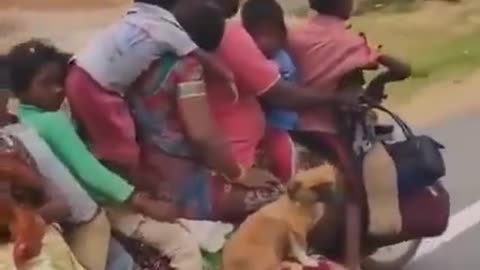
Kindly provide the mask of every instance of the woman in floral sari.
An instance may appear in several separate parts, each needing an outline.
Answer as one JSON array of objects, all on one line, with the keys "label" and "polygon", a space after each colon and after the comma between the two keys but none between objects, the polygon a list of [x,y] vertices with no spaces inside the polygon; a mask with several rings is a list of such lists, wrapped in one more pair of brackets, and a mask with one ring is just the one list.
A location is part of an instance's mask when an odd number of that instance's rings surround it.
[{"label": "woman in floral sari", "polygon": [[[248,180],[265,179],[264,183],[273,178],[269,174],[258,172],[245,172],[234,160],[229,151],[229,146],[218,132],[210,115],[205,91],[204,72],[198,61],[192,57],[179,58],[171,55],[163,57],[156,62],[143,74],[127,97],[139,135],[138,139],[142,152],[140,173],[134,184],[138,187],[149,191],[157,197],[167,197],[175,202],[180,217],[199,219],[241,220],[250,212],[274,198],[280,191],[269,184],[265,184],[266,188],[250,188]],[[224,25],[224,18],[220,9],[214,4],[201,1],[177,7],[175,13],[179,21],[195,42],[204,50],[211,51],[217,47],[223,35]],[[142,269],[165,269],[167,262],[161,259],[157,251],[135,240],[120,236],[124,245],[132,254]],[[233,182],[241,179],[247,183],[241,186]],[[162,252],[168,253],[170,246],[164,244]]]},{"label": "woman in floral sari", "polygon": [[[142,171],[147,173],[142,178],[148,180],[136,183],[156,192],[157,197],[167,193],[177,204],[181,216],[198,219],[242,220],[248,214],[264,204],[276,198],[280,191],[273,176],[265,172],[255,169],[245,172],[230,154],[230,147],[218,131],[210,112],[205,90],[204,73],[201,65],[193,58],[188,56],[180,59],[172,55],[161,58],[145,72],[133,89],[128,98],[138,130],[139,138],[142,151]],[[218,47],[223,35],[225,20],[221,10],[214,4],[192,4],[180,6],[175,10],[179,21],[199,47],[207,51],[213,51]],[[191,9],[196,9],[192,17]]]}]

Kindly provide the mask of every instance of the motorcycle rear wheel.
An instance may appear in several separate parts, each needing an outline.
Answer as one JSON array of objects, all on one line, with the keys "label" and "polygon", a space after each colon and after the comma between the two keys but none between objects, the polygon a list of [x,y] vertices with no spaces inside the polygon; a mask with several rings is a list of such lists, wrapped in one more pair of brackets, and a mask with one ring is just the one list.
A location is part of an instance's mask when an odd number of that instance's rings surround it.
[{"label": "motorcycle rear wheel", "polygon": [[382,248],[378,250],[373,254],[364,260],[363,267],[364,270],[400,270],[404,268],[414,257],[416,253],[420,246],[422,239],[413,240],[398,244],[393,246],[389,246]]}]

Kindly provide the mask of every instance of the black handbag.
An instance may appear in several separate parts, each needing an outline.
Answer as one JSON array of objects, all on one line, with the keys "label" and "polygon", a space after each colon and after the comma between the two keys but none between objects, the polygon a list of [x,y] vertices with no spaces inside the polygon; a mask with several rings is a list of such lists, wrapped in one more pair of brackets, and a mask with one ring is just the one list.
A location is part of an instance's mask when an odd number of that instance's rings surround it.
[{"label": "black handbag", "polygon": [[409,195],[422,188],[433,185],[439,179],[446,174],[445,162],[441,151],[445,148],[441,143],[430,137],[425,135],[415,135],[410,127],[397,115],[380,105],[376,105],[374,108],[386,113],[396,122],[401,129],[405,137],[404,141],[397,142],[385,145],[388,153],[394,161],[396,167],[398,178],[398,186],[400,195]]}]

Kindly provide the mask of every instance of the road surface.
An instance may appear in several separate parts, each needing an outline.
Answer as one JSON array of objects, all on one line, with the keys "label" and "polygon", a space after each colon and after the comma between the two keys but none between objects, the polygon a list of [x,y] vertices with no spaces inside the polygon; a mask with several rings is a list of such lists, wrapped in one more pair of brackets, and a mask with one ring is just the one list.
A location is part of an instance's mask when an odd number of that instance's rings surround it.
[{"label": "road surface", "polygon": [[441,237],[427,241],[421,248],[420,254],[414,260],[405,270],[480,270],[480,178],[480,109],[475,113],[470,113],[430,127],[424,130],[446,145],[447,176],[444,181],[451,195],[452,213],[449,228],[445,234]]}]

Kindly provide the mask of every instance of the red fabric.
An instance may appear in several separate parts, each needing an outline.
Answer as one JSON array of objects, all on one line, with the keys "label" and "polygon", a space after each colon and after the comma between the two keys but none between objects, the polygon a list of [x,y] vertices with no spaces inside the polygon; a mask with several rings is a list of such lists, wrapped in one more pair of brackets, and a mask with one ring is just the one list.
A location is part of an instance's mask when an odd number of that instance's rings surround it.
[{"label": "red fabric", "polygon": [[74,117],[79,124],[96,157],[100,159],[125,166],[132,169],[137,167],[139,156],[139,148],[136,142],[135,126],[127,105],[124,101],[122,97],[112,91],[109,91],[103,88],[88,75],[84,70],[77,66],[73,65],[70,70],[66,82],[66,95]]},{"label": "red fabric", "polygon": [[[412,239],[424,237],[434,237],[443,234],[447,228],[450,214],[450,197],[447,191],[439,181],[434,186],[426,188],[417,192],[410,197],[400,198],[400,209],[402,217],[403,232],[409,235]],[[427,215],[424,213],[431,213]]]},{"label": "red fabric", "polygon": [[[316,91],[335,91],[344,77],[349,73],[357,69],[377,68],[377,60],[380,54],[377,50],[370,48],[364,36],[362,36],[347,28],[345,21],[335,17],[324,15],[317,15],[296,29],[289,30],[289,46],[293,57],[297,66],[303,84],[310,87]],[[314,110],[308,110],[300,113],[299,118],[299,123],[300,129],[304,130],[328,132],[335,132],[332,119],[331,111],[322,108]]]},{"label": "red fabric", "polygon": [[207,81],[209,102],[219,126],[232,146],[233,153],[238,162],[248,168],[254,164],[256,148],[263,137],[265,129],[265,118],[257,97],[270,89],[280,78],[277,67],[272,62],[268,61],[258,48],[253,40],[239,22],[231,21],[227,24],[221,45],[217,51],[218,56],[234,74],[237,90],[223,81],[219,81],[209,77]]},{"label": "red fabric", "polygon": [[270,169],[273,174],[277,177],[285,184],[294,176],[295,170],[295,148],[293,143],[288,132],[286,131],[274,128],[268,128],[265,135],[264,139],[262,143],[262,148],[267,158],[270,163],[271,168]]}]

